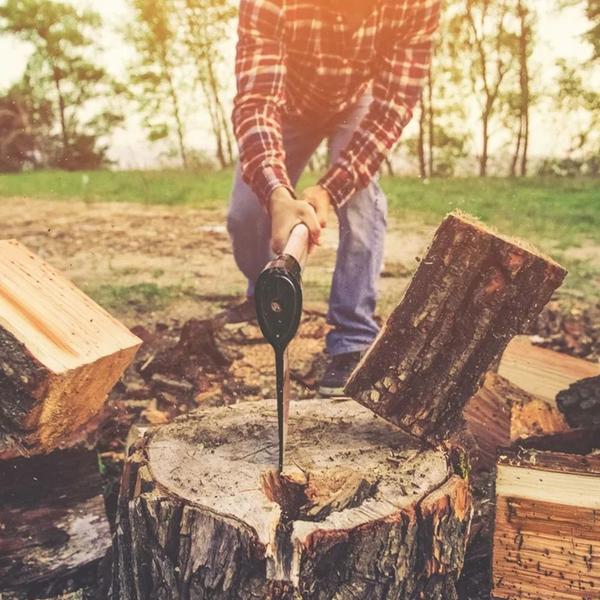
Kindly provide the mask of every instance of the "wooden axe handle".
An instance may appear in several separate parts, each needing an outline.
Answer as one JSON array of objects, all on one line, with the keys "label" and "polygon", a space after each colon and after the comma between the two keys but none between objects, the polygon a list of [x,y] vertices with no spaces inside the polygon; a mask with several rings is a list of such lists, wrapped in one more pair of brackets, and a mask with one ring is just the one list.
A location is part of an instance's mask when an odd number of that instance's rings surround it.
[{"label": "wooden axe handle", "polygon": [[302,269],[304,268],[308,257],[309,245],[309,231],[307,227],[304,223],[298,223],[292,230],[287,243],[282,254],[288,254],[294,257],[297,261]]}]

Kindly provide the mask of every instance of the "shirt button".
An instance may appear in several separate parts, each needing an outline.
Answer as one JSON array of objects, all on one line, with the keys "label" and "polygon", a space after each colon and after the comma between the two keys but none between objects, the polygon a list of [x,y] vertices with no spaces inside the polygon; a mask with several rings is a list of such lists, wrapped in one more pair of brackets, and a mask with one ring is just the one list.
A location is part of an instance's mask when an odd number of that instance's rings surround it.
[{"label": "shirt button", "polygon": [[342,22],[342,18],[341,15],[337,15],[336,19],[338,23],[341,23]]}]

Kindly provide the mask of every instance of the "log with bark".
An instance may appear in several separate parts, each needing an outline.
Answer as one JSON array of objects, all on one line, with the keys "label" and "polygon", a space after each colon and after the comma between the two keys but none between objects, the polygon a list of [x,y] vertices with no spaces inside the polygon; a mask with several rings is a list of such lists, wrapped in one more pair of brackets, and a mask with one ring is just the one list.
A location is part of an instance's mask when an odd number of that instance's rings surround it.
[{"label": "log with bark", "polygon": [[496,483],[496,510],[493,549],[493,595],[497,598],[588,600],[599,597],[600,589],[600,571],[596,565],[600,552],[600,452],[600,430],[571,432],[527,441],[523,445],[501,451],[498,461]]},{"label": "log with bark", "polygon": [[99,412],[108,393],[132,359],[141,341],[48,264],[14,240],[0,241],[0,458],[9,458],[20,455],[47,453],[72,442]]},{"label": "log with bark", "polygon": [[578,381],[572,384],[566,389],[559,392],[556,397],[558,408],[565,417],[570,426],[583,428],[586,427],[600,427],[600,376],[590,377]]},{"label": "log with bark", "polygon": [[81,447],[28,458],[18,458],[0,462],[0,598],[51,598],[67,591],[81,594],[83,587],[95,593],[99,564],[111,547],[111,535],[104,505],[102,480],[99,473],[97,453]]},{"label": "log with bark", "polygon": [[456,598],[455,583],[460,572],[471,512],[467,482],[454,473],[444,452],[420,443],[352,401],[317,401],[292,402],[286,468],[281,475],[277,473],[277,431],[274,401],[246,403],[198,412],[147,433],[132,449],[125,465],[119,504],[112,594],[114,599],[173,598],[228,600],[302,598],[320,600],[448,599]]},{"label": "log with bark", "polygon": [[450,214],[441,224],[425,257],[421,262],[400,304],[393,312],[377,338],[351,377],[345,391],[360,403],[414,435],[436,442],[446,439],[457,426],[465,403],[478,389],[486,372],[504,349],[512,337],[527,330],[567,274],[561,266],[527,246],[494,233],[472,219],[459,214]]}]

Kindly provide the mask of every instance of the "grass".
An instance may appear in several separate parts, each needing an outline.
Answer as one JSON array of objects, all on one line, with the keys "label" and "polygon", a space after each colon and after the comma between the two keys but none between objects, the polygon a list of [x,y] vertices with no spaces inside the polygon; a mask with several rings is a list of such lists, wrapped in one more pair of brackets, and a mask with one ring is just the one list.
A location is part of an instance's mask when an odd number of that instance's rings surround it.
[{"label": "grass", "polygon": [[[597,242],[600,229],[600,183],[599,179],[535,178],[516,179],[500,178],[467,178],[420,180],[416,178],[383,177],[382,186],[389,199],[389,214],[400,221],[421,223],[433,226],[449,211],[457,208],[473,215],[504,233],[527,239],[566,264],[573,271],[568,284],[580,293],[598,296],[599,268],[584,262],[566,258],[563,254],[567,249]],[[231,189],[232,171],[194,172],[164,171],[100,172],[72,173],[55,171],[0,175],[0,199],[22,196],[41,199],[130,202],[224,210]],[[314,176],[306,175],[298,187],[314,182]]]},{"label": "grass", "polygon": [[104,171],[82,172],[43,171],[18,174],[0,174],[0,197],[10,197],[21,196],[33,198],[65,200],[76,199],[90,202],[105,201],[132,202],[150,204],[183,205],[212,209],[222,206],[229,194],[232,175],[230,171],[192,172],[170,171],[138,171],[118,172]]},{"label": "grass", "polygon": [[160,286],[152,282],[129,285],[120,285],[104,284],[93,287],[86,287],[85,292],[97,302],[108,310],[115,310],[119,311],[125,308],[132,308],[138,311],[148,312],[161,310],[167,307],[176,297],[181,296],[184,292],[180,286]]},{"label": "grass", "polygon": [[[595,239],[600,228],[600,181],[592,179],[529,178],[525,179],[491,178],[468,178],[420,180],[416,178],[400,178],[384,177],[381,184],[389,199],[390,214],[399,219],[420,220],[431,226],[450,210],[459,208],[478,217],[502,231],[543,240],[556,240],[561,247],[573,246],[582,238]],[[76,173],[52,171],[0,175],[0,198],[22,196],[45,199],[97,201],[115,201],[184,206],[212,209],[225,207],[231,189],[232,172],[227,170],[198,172],[165,171],[95,172]],[[303,178],[300,187],[315,180],[310,175]]]}]

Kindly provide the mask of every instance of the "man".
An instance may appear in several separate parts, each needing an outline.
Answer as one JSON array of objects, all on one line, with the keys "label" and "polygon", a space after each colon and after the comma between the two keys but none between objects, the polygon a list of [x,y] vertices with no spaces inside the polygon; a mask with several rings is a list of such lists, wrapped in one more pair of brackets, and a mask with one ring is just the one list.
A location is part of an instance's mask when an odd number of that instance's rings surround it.
[{"label": "man", "polygon": [[[386,225],[387,201],[376,179],[377,170],[409,121],[429,65],[432,36],[438,25],[440,0],[241,0],[236,61],[237,94],[234,101],[233,121],[240,152],[227,222],[236,262],[248,280],[247,303],[236,308],[239,316],[253,310],[254,283],[273,251],[282,251],[292,228],[301,221],[308,226],[313,244],[319,244],[321,229],[327,225],[331,210],[336,210],[339,223],[339,244],[329,303],[328,321],[333,327],[325,342],[330,361],[319,391],[324,395],[340,395],[348,376],[379,330],[373,317],[376,300],[376,286],[381,266]],[[330,167],[317,184],[296,195],[295,186],[310,157],[324,138],[329,139]]]}]

